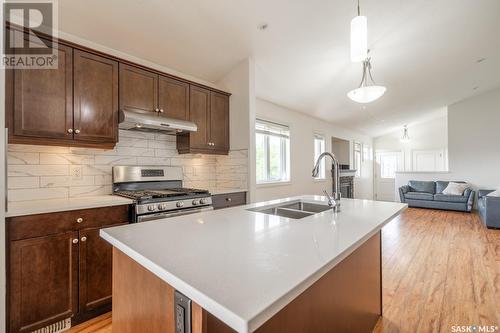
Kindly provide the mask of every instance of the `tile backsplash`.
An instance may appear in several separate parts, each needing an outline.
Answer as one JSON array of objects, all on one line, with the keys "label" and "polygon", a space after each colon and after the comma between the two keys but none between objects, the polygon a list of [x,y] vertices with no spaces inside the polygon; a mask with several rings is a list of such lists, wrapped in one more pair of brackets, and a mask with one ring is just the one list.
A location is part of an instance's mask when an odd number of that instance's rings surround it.
[{"label": "tile backsplash", "polygon": [[248,155],[248,150],[231,150],[228,156],[223,156],[192,154],[178,155],[176,148],[175,136],[160,134],[126,131],[120,130],[120,141],[113,150],[103,150],[97,149],[9,144],[8,149],[8,201],[25,201],[43,199],[51,199],[108,194],[112,193],[112,184],[111,171],[113,165],[154,165],[179,166],[183,168],[184,180],[184,186],[208,189],[212,191],[247,189]]}]

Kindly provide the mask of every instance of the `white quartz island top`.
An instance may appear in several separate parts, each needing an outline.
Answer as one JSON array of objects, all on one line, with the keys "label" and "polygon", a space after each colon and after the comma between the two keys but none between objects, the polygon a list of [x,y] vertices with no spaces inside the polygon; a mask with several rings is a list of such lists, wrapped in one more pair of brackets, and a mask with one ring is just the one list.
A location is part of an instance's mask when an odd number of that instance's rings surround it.
[{"label": "white quartz island top", "polygon": [[101,230],[101,236],[117,248],[238,332],[252,332],[264,323],[377,232],[406,208],[407,204],[348,199],[342,200],[342,212],[336,213],[330,210],[300,219],[292,219],[246,210],[252,208],[299,200],[326,203],[325,197],[308,195],[201,213]]},{"label": "white quartz island top", "polygon": [[100,195],[98,196],[81,197],[58,199],[36,200],[16,202],[9,202],[6,214],[6,217],[12,217],[48,213],[94,208],[104,207],[134,204],[133,200],[114,195]]}]

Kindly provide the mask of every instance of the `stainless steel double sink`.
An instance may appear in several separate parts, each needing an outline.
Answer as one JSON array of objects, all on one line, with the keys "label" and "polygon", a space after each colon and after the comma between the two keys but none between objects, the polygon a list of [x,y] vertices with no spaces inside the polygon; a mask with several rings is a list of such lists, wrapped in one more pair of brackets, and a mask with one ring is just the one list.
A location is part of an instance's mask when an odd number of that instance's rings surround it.
[{"label": "stainless steel double sink", "polygon": [[299,200],[297,201],[289,202],[278,205],[271,205],[259,207],[248,209],[249,211],[258,212],[266,214],[279,216],[289,218],[295,219],[299,219],[333,209],[329,206],[324,204],[315,203]]}]

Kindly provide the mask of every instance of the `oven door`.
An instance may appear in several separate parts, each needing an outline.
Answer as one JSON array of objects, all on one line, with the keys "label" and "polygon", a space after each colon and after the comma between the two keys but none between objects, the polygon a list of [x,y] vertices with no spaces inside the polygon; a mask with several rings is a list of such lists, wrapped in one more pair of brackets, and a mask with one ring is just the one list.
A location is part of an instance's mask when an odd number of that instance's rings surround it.
[{"label": "oven door", "polygon": [[138,215],[137,217],[137,221],[138,223],[143,222],[172,217],[185,215],[197,213],[207,211],[213,210],[213,206],[208,206],[204,207],[200,207],[180,210],[151,214],[143,215]]}]

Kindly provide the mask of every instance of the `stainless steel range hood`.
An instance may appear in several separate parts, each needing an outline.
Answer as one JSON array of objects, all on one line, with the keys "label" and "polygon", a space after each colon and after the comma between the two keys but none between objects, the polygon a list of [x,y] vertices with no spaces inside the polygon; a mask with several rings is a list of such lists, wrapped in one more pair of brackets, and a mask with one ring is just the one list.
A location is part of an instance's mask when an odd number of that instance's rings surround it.
[{"label": "stainless steel range hood", "polygon": [[161,117],[152,112],[145,113],[126,110],[120,110],[119,119],[119,128],[127,130],[150,131],[161,131],[170,134],[174,134],[186,132],[197,132],[197,126],[195,123],[166,117]]}]

